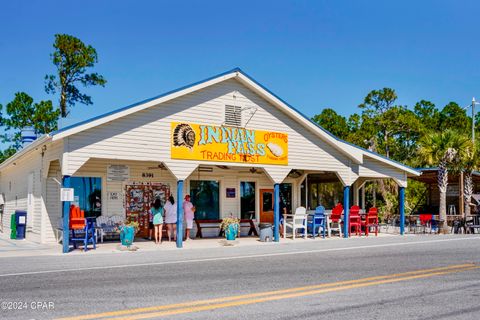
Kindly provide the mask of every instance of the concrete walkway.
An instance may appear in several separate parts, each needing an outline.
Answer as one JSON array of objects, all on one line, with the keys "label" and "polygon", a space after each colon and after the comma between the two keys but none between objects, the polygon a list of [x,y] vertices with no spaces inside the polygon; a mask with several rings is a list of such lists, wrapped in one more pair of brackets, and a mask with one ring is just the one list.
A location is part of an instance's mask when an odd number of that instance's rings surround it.
[{"label": "concrete walkway", "polygon": [[[4,234],[0,232],[0,258],[57,255],[63,255],[61,244],[39,244],[26,240],[11,240]],[[177,250],[175,242],[163,241],[161,244],[157,245],[152,241],[141,239],[136,239],[133,246],[129,249],[122,247],[118,241],[111,241],[97,244],[97,248],[93,251],[91,244],[86,252],[81,249],[72,250],[68,255],[92,255],[109,253],[128,254],[139,252],[166,251]],[[227,247],[241,247],[258,246],[262,247],[279,245],[277,243],[271,242],[260,242],[257,237],[241,237],[234,241],[227,241],[222,238],[210,238],[189,240],[183,242],[183,250],[208,249]],[[317,237],[316,239],[308,238],[309,239],[298,238],[294,240],[288,238],[280,240],[280,244],[290,244],[313,243],[317,242],[322,243],[345,241],[345,239],[334,236],[325,238]],[[399,237],[395,235],[382,233],[378,235],[378,238],[393,237]]]},{"label": "concrete walkway", "polygon": [[10,239],[8,234],[0,233],[0,257],[21,256],[28,256],[37,255],[52,254],[60,248],[58,245],[52,245],[38,244],[24,239],[22,240]]}]

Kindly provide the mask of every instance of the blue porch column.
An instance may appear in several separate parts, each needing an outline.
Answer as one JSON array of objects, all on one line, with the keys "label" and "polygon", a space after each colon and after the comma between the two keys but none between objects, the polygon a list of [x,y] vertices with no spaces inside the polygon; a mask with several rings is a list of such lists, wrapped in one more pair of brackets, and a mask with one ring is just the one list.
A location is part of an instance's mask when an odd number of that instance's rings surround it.
[{"label": "blue porch column", "polygon": [[280,204],[280,184],[276,183],[274,185],[274,240],[275,242],[279,242],[279,236],[280,230],[279,231],[280,224],[279,226]]},{"label": "blue porch column", "polygon": [[344,237],[347,238],[349,237],[349,204],[350,190],[350,186],[344,186],[344,199],[343,203],[344,211]]},{"label": "blue porch column", "polygon": [[403,235],[404,235],[405,223],[405,188],[403,187],[399,187],[399,203],[400,223],[400,234]]},{"label": "blue porch column", "polygon": [[[70,205],[70,201],[64,201],[62,204],[63,226],[63,237],[62,241],[63,247],[63,253],[68,253],[69,251],[69,244],[70,246],[69,239],[69,221]],[[65,175],[62,179],[62,187],[65,188],[70,188],[71,186],[71,177],[67,175]]]},{"label": "blue porch column", "polygon": [[182,180],[178,180],[177,183],[177,231],[176,244],[177,248],[182,248],[183,246],[183,221],[184,217],[183,206],[183,191],[184,181]]}]

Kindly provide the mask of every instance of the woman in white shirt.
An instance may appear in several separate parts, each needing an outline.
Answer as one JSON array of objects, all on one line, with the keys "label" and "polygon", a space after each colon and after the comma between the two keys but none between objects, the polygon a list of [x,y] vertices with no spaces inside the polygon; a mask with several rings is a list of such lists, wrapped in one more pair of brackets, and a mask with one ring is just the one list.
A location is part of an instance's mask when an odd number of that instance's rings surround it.
[{"label": "woman in white shirt", "polygon": [[167,226],[167,233],[169,241],[171,241],[172,232],[174,241],[176,241],[176,233],[177,211],[177,205],[175,204],[174,197],[170,196],[164,207],[165,213],[165,223]]}]

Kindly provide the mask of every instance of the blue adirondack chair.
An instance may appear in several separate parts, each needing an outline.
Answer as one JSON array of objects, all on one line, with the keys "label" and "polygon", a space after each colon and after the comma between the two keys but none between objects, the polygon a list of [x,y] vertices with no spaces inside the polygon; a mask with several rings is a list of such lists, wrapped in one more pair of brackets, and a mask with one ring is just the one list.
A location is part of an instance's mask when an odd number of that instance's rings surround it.
[{"label": "blue adirondack chair", "polygon": [[85,218],[83,210],[80,210],[80,208],[72,205],[70,209],[70,223],[69,227],[70,237],[70,244],[73,244],[74,249],[76,249],[78,243],[83,243],[84,247],[84,251],[88,251],[88,244],[93,244],[93,249],[96,249],[95,219],[96,218]]},{"label": "blue adirondack chair", "polygon": [[325,238],[325,234],[327,226],[326,227],[326,222],[325,209],[323,206],[319,206],[315,209],[315,213],[307,223],[307,228],[312,234],[312,238],[315,239],[315,235],[320,233],[320,228],[322,228],[322,237]]}]

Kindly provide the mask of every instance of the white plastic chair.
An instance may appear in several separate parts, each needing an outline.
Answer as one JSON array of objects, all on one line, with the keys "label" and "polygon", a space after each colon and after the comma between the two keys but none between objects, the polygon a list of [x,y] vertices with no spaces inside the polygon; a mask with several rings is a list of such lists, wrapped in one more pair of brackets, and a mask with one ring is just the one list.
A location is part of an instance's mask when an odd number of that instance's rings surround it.
[{"label": "white plastic chair", "polygon": [[[304,207],[298,207],[295,211],[295,215],[286,215],[286,221],[284,221],[284,239],[286,236],[286,230],[287,226],[292,229],[293,239],[294,240],[295,240],[296,230],[301,229],[303,229],[305,239],[307,236],[307,219],[306,208]],[[291,220],[287,219],[291,216]]]}]

